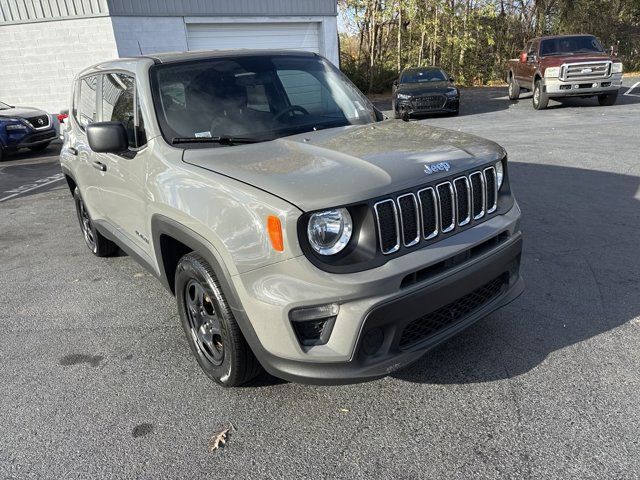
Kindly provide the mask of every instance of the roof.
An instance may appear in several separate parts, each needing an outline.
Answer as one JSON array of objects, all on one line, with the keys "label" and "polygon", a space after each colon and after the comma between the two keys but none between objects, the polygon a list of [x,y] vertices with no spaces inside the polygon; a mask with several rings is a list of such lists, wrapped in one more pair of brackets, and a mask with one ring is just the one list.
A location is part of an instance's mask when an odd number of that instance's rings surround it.
[{"label": "roof", "polygon": [[551,35],[533,38],[531,41],[544,40],[548,40],[562,38],[570,37],[583,36],[588,36],[593,37],[595,36],[591,34],[587,34],[580,33],[576,34],[572,34],[556,35]]},{"label": "roof", "polygon": [[292,50],[268,50],[246,49],[238,50],[210,50],[183,52],[174,52],[160,53],[149,55],[144,55],[144,58],[150,58],[156,63],[169,63],[203,59],[208,59],[223,58],[245,56],[304,56],[311,57],[318,56],[316,53],[304,51]]}]

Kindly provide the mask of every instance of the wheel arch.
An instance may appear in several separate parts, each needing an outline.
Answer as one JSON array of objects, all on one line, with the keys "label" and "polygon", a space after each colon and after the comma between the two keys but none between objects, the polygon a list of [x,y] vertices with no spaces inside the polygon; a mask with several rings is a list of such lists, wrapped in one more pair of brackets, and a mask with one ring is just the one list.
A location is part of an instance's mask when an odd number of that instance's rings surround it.
[{"label": "wheel arch", "polygon": [[69,170],[63,166],[62,168],[61,168],[67,184],[71,194],[73,195],[75,189],[78,185],[73,176]]},{"label": "wheel arch", "polygon": [[265,353],[247,316],[233,283],[231,275],[220,254],[208,240],[196,232],[174,220],[161,214],[154,214],[151,220],[152,234],[152,240],[157,262],[160,282],[175,296],[175,272],[180,258],[187,253],[194,252],[204,258],[214,271],[233,314],[246,340],[254,353],[262,363]]}]

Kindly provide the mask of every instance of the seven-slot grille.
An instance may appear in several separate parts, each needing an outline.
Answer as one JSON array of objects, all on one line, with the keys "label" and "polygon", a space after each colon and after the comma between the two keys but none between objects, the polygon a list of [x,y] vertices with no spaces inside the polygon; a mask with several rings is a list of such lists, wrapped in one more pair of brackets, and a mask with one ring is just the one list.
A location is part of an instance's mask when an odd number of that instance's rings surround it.
[{"label": "seven-slot grille", "polygon": [[416,97],[411,100],[412,105],[414,108],[425,109],[439,109],[443,108],[446,102],[446,97],[443,95],[437,94],[439,95],[432,95],[428,96]]},{"label": "seven-slot grille", "polygon": [[437,184],[414,192],[405,193],[395,198],[386,199],[375,203],[374,209],[378,230],[379,245],[383,254],[387,255],[398,251],[402,247],[414,247],[422,241],[430,241],[439,235],[452,232],[458,227],[463,227],[480,220],[497,210],[497,185],[496,172],[493,166]]},{"label": "seven-slot grille", "polygon": [[608,61],[602,62],[591,62],[571,64],[563,64],[560,71],[560,79],[564,81],[577,80],[586,80],[601,79],[609,77],[611,70],[611,66],[612,62]]}]

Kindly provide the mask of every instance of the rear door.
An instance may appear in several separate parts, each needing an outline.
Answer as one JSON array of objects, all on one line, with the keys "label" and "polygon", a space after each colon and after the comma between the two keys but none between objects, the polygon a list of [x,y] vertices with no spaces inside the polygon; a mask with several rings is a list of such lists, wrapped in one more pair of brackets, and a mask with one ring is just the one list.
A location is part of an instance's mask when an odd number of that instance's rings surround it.
[{"label": "rear door", "polygon": [[105,169],[101,195],[104,217],[118,236],[138,253],[147,256],[150,251],[150,234],[147,230],[146,207],[148,200],[145,187],[145,176],[148,158],[151,149],[147,147],[146,135],[137,97],[136,80],[133,74],[126,72],[113,72],[102,75],[102,88],[101,103],[102,121],[122,122],[127,132],[129,143],[129,150],[120,154],[93,153]]}]

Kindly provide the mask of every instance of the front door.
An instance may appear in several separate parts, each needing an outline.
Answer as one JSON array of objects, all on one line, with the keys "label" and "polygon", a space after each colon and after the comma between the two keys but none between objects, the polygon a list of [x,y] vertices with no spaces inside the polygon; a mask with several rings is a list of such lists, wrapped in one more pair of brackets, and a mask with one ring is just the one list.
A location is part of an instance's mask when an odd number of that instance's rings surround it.
[{"label": "front door", "polygon": [[139,109],[136,94],[135,79],[132,74],[118,73],[109,73],[102,76],[102,121],[120,122],[124,125],[129,141],[129,150],[120,154],[93,153],[94,157],[104,166],[104,180],[101,194],[104,216],[112,229],[116,229],[118,236],[144,258],[150,256],[150,234],[146,219],[146,207],[148,200],[145,187],[145,176],[150,150],[147,146],[143,120]]}]

